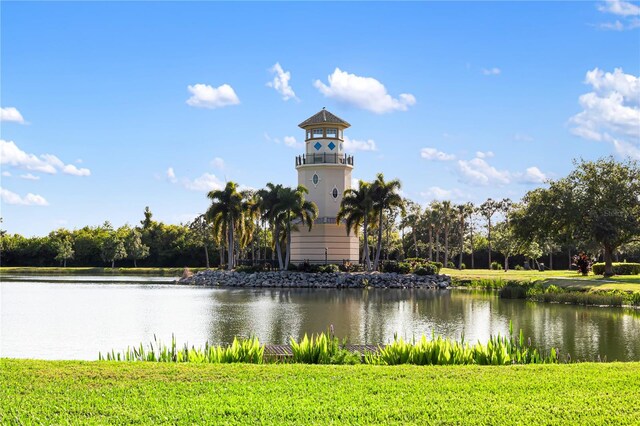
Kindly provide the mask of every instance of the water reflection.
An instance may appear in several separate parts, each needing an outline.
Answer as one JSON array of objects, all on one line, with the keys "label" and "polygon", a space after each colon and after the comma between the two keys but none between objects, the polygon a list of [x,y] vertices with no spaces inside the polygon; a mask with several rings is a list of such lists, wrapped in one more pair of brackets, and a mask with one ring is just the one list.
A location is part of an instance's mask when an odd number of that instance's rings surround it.
[{"label": "water reflection", "polygon": [[95,359],[98,352],[152,340],[155,335],[167,342],[174,332],[179,342],[188,342],[199,345],[208,340],[213,343],[230,343],[234,336],[256,336],[264,343],[287,343],[290,335],[299,339],[303,334],[324,331],[332,323],[338,336],[348,338],[350,342],[375,344],[391,341],[395,334],[407,338],[434,333],[458,339],[463,335],[467,341],[486,341],[490,334],[508,334],[510,320],[516,331],[520,329],[537,344],[546,348],[555,347],[575,358],[594,359],[600,354],[610,360],[640,360],[640,315],[634,310],[591,308],[552,304],[537,304],[514,300],[501,300],[492,292],[380,289],[358,290],[294,289],[210,289],[161,285],[69,284],[46,282],[3,282],[0,286],[0,356],[57,359]]}]

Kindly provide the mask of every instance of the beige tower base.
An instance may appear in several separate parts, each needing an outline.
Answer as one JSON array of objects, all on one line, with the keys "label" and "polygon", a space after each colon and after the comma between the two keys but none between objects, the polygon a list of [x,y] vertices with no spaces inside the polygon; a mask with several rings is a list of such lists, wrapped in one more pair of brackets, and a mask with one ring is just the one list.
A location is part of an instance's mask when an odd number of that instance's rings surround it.
[{"label": "beige tower base", "polygon": [[346,232],[346,227],[342,224],[338,225],[334,223],[315,223],[311,231],[308,231],[308,228],[300,226],[300,230],[292,233],[291,246],[291,263],[298,264],[307,261],[311,263],[325,263],[325,248],[328,248],[327,253],[327,263],[342,264],[345,260],[354,263],[359,263],[359,238],[352,233],[348,236]]}]

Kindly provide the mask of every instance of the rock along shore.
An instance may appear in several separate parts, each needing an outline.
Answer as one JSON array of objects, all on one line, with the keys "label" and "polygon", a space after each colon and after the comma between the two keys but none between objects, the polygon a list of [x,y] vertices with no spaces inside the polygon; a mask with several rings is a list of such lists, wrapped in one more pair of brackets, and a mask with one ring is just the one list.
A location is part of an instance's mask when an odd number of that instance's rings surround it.
[{"label": "rock along shore", "polygon": [[432,275],[420,276],[413,274],[381,273],[375,272],[346,273],[342,272],[334,273],[312,273],[285,271],[247,273],[231,271],[206,270],[195,274],[189,277],[178,280],[178,284],[208,286],[241,287],[273,287],[296,288],[363,288],[367,287],[384,288],[448,288],[451,284],[451,277],[446,275]]}]

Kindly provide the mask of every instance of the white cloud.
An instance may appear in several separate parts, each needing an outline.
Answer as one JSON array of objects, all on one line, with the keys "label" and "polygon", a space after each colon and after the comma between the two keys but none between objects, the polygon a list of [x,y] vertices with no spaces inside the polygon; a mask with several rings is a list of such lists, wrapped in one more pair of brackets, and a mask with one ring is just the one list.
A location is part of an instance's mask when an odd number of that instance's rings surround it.
[{"label": "white cloud", "polygon": [[19,177],[26,180],[38,180],[41,178],[38,176],[34,175],[30,173],[28,173],[26,174],[20,175]]},{"label": "white cloud", "polygon": [[300,143],[296,141],[295,137],[291,136],[285,136],[283,140],[284,144],[289,147],[292,148],[301,148],[305,145],[301,142]]},{"label": "white cloud", "polygon": [[43,154],[39,156],[22,151],[13,141],[8,141],[0,139],[0,164],[8,165],[26,170],[51,174],[56,174],[59,169],[62,173],[80,176],[90,176],[90,170],[85,168],[79,169],[72,165],[65,165],[57,156],[50,154]]},{"label": "white cloud", "polygon": [[337,68],[328,77],[328,86],[319,80],[314,81],[314,86],[326,97],[332,98],[338,101],[379,114],[395,111],[406,111],[408,108],[416,103],[416,98],[411,94],[404,93],[395,98],[388,94],[387,90],[383,84],[374,78],[358,76],[354,74],[350,74]]},{"label": "white cloud", "polygon": [[224,170],[226,167],[225,160],[220,157],[215,157],[211,162],[211,166],[215,169],[220,170]]},{"label": "white cloud", "polygon": [[525,173],[520,176],[521,183],[532,183],[536,184],[543,183],[549,178],[537,167],[533,166],[526,169]]},{"label": "white cloud", "polygon": [[420,193],[422,197],[428,200],[441,200],[462,201],[470,200],[471,196],[464,192],[459,189],[455,188],[449,190],[436,186],[430,186],[427,190]]},{"label": "white cloud", "polygon": [[166,172],[167,179],[172,183],[176,183],[177,181],[177,180],[173,167],[169,167]]},{"label": "white cloud", "polygon": [[618,68],[612,73],[596,69],[586,72],[585,83],[591,86],[593,91],[579,96],[579,103],[583,110],[569,119],[569,123],[573,126],[570,131],[576,135],[586,139],[611,142],[619,153],[622,147],[630,147],[635,149],[622,148],[623,151],[633,153],[640,148],[640,78],[631,74],[625,74],[622,69]]},{"label": "white cloud", "polygon": [[6,171],[3,171],[1,175],[4,177],[10,177],[12,176],[10,172]]},{"label": "white cloud", "polygon": [[33,154],[30,154],[23,151],[12,141],[8,141],[0,139],[0,164],[4,164],[13,166],[28,170],[52,174],[56,174],[56,168],[49,162],[48,158],[39,158]]},{"label": "white cloud", "polygon": [[21,205],[48,206],[49,204],[45,198],[39,195],[34,194],[30,193],[23,197],[15,193],[0,187],[0,196],[1,200],[7,204],[14,205]]},{"label": "white cloud", "polygon": [[494,68],[485,69],[482,69],[482,73],[487,76],[496,75],[500,75],[501,73],[501,69],[496,67],[492,67]]},{"label": "white cloud", "polygon": [[276,63],[269,71],[275,75],[272,81],[267,83],[267,86],[274,88],[277,92],[281,94],[284,101],[291,99],[297,99],[295,93],[289,83],[291,76],[290,72],[288,71],[285,72],[279,63]]},{"label": "white cloud", "polygon": [[74,165],[70,164],[63,166],[62,171],[63,173],[76,176],[90,176],[91,174],[90,170],[86,168],[79,168]]},{"label": "white cloud", "polygon": [[613,22],[607,22],[598,24],[597,27],[603,30],[609,30],[618,31],[631,30],[640,27],[640,19],[637,18],[640,16],[640,6],[623,0],[607,0],[599,5],[598,9],[602,12],[611,14],[621,17]]},{"label": "white cloud", "polygon": [[236,105],[240,103],[240,101],[233,88],[227,84],[222,85],[217,88],[204,84],[197,84],[193,85],[189,85],[188,88],[192,95],[186,102],[189,106],[214,109],[231,105]]},{"label": "white cloud", "polygon": [[285,136],[282,140],[279,138],[272,137],[265,131],[264,137],[268,142],[272,142],[278,144],[282,143],[288,147],[298,149],[304,147],[304,143],[298,142],[294,136]]},{"label": "white cloud", "polygon": [[198,191],[204,191],[219,190],[224,188],[225,184],[224,182],[214,175],[209,173],[203,173],[202,175],[192,180],[186,178],[181,181],[184,187],[189,190]]},{"label": "white cloud", "polygon": [[26,123],[24,119],[20,112],[14,107],[5,107],[0,109],[0,122],[16,122],[22,124]]},{"label": "white cloud", "polygon": [[352,139],[344,135],[344,150],[348,152],[365,151],[377,151],[377,147],[375,141],[371,139],[364,140]]},{"label": "white cloud", "polygon": [[422,158],[429,160],[446,161],[453,160],[456,158],[455,155],[446,153],[430,147],[426,147],[421,149],[420,154]]},{"label": "white cloud", "polygon": [[468,183],[474,185],[479,185],[484,186],[492,184],[502,185],[511,183],[511,177],[509,171],[501,171],[490,165],[483,159],[479,158],[475,158],[469,161],[463,160],[458,160],[458,168],[462,178]]},{"label": "white cloud", "polygon": [[490,158],[494,157],[494,153],[491,151],[481,152],[483,151],[477,151],[476,153],[476,157],[484,159],[485,158]]},{"label": "white cloud", "polygon": [[622,0],[606,0],[598,6],[598,10],[605,13],[609,13],[624,17],[635,16],[640,16],[640,7],[632,3]]},{"label": "white cloud", "polygon": [[351,182],[351,189],[358,190],[359,188],[359,181],[361,180],[355,177],[352,177]]}]

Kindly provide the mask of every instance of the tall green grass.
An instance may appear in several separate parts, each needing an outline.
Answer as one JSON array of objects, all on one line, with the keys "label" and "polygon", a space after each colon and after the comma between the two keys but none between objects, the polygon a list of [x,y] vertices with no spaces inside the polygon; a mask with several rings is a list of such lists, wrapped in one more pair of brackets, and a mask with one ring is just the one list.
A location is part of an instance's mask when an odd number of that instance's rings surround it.
[{"label": "tall green grass", "polygon": [[315,334],[310,337],[305,334],[299,343],[292,336],[290,339],[290,346],[293,354],[291,360],[293,363],[316,364],[357,364],[361,362],[361,354],[358,352],[350,352],[345,347],[347,341],[340,342],[338,338],[334,336],[333,332]]},{"label": "tall green grass", "polygon": [[530,339],[525,342],[522,331],[517,339],[512,336],[491,336],[486,344],[478,343],[471,345],[464,342],[464,338],[459,342],[433,335],[431,340],[427,340],[424,335],[417,341],[407,342],[402,339],[395,338],[391,344],[379,348],[378,353],[368,353],[365,357],[365,363],[379,365],[398,365],[403,364],[426,365],[494,365],[559,363],[558,353],[554,347],[547,353],[543,353],[538,349],[532,346]]},{"label": "tall green grass", "polygon": [[208,341],[203,348],[190,347],[186,344],[181,348],[177,347],[175,336],[172,336],[172,344],[168,346],[157,340],[154,334],[154,340],[146,348],[141,344],[137,347],[129,347],[121,352],[110,351],[104,354],[99,353],[99,360],[114,361],[172,362],[213,363],[243,363],[262,364],[264,359],[264,345],[260,344],[257,338],[242,339],[234,338],[233,343],[228,346],[209,345]]}]

